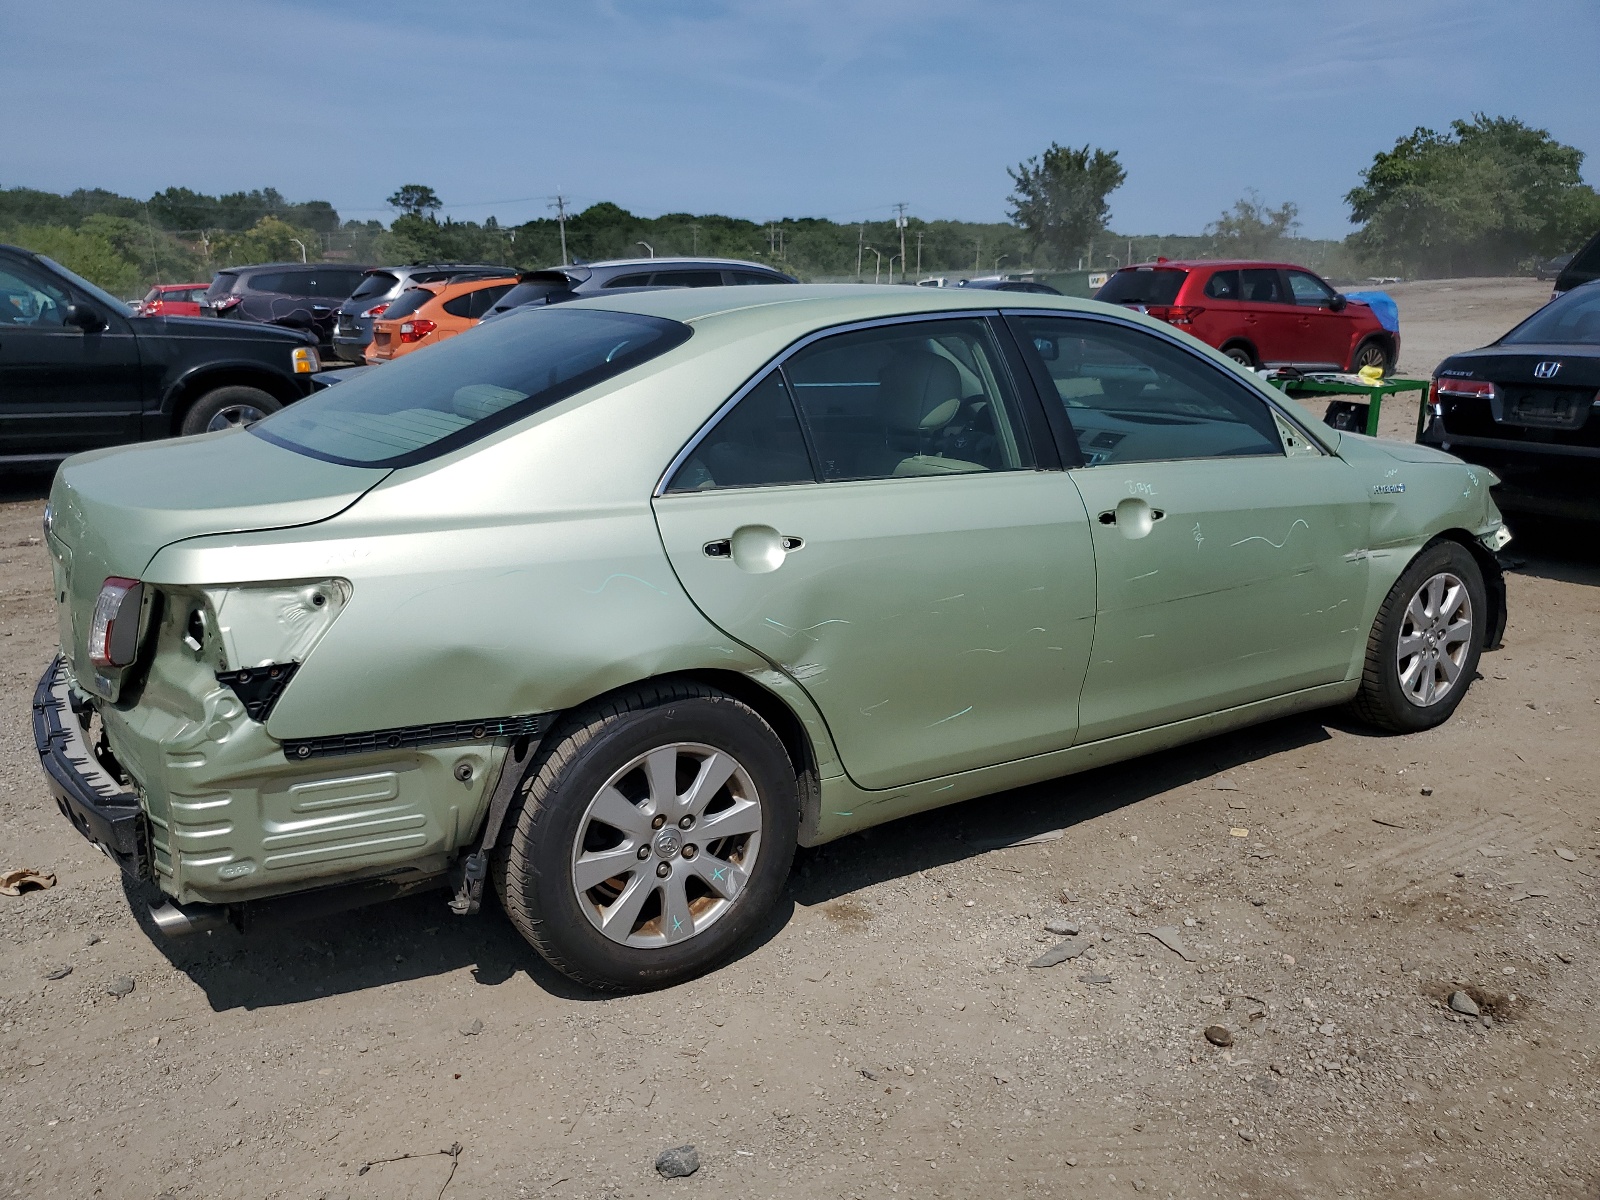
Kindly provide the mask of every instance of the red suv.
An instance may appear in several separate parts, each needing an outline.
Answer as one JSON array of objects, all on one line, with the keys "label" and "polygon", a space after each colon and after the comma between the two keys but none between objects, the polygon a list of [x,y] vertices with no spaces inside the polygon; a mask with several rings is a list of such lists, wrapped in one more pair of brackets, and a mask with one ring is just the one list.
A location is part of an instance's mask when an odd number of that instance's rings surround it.
[{"label": "red suv", "polygon": [[1249,261],[1157,261],[1115,271],[1093,298],[1134,308],[1166,321],[1251,368],[1291,366],[1304,370],[1353,371],[1375,365],[1390,374],[1399,356],[1399,333],[1388,331],[1368,304],[1342,296],[1310,270],[1290,264]]}]

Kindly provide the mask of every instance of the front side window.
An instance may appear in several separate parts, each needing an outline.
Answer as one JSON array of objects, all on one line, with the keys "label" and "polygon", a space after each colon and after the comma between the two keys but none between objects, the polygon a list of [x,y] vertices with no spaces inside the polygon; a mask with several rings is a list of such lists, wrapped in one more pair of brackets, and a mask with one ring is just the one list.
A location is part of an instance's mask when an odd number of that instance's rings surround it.
[{"label": "front side window", "polygon": [[1331,288],[1316,277],[1304,271],[1287,271],[1289,283],[1296,304],[1302,306],[1327,308],[1333,305],[1335,294]]},{"label": "front side window", "polygon": [[[720,270],[678,270],[656,272],[650,279],[651,286],[664,287],[709,287],[722,285],[722,274]],[[619,283],[611,286],[621,286]]]},{"label": "front side window", "polygon": [[42,274],[11,264],[0,265],[0,328],[26,326],[50,327],[63,325],[65,311],[71,300],[65,289],[55,285]]},{"label": "front side window", "polygon": [[604,286],[608,288],[624,288],[650,286],[651,274],[647,272],[618,276],[607,282]]},{"label": "front side window", "polygon": [[1281,275],[1276,269],[1266,268],[1248,268],[1240,271],[1243,299],[1250,303],[1292,303],[1291,299],[1285,294]]},{"label": "front side window", "polygon": [[774,370],[758,383],[700,440],[665,488],[669,493],[815,482],[815,474],[791,398],[780,371]]},{"label": "front side window", "polygon": [[983,472],[1024,469],[1034,465],[1008,378],[987,321],[979,319],[955,319],[886,325],[824,338],[798,351],[782,364],[824,480],[865,479]]},{"label": "front side window", "polygon": [[250,427],[250,434],[313,457],[353,466],[398,467],[424,461],[468,443],[662,355],[691,337],[691,328],[678,322],[633,314],[543,307],[522,310],[474,330],[472,337],[448,339],[423,354],[406,355],[358,377],[313,394]]},{"label": "front side window", "polygon": [[759,285],[782,284],[789,281],[779,276],[747,271],[728,271],[723,273],[727,283],[731,285]]},{"label": "front side window", "polygon": [[1085,465],[1283,454],[1272,408],[1246,386],[1197,355],[1155,335],[1121,324],[1072,318],[1019,316],[1010,318],[1020,340],[1031,345],[1040,358],[1061,403]]}]

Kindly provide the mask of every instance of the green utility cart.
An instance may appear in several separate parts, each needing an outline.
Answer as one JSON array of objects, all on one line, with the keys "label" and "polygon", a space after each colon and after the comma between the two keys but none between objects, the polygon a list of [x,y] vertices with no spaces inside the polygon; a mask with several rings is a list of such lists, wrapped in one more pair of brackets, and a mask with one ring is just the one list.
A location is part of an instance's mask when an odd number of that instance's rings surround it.
[{"label": "green utility cart", "polygon": [[1381,406],[1384,399],[1397,393],[1418,392],[1425,398],[1430,381],[1395,377],[1369,383],[1354,375],[1316,373],[1316,374],[1268,376],[1268,381],[1298,401],[1318,396],[1360,396],[1364,400],[1331,401],[1324,418],[1325,422],[1335,428],[1363,432],[1370,436],[1377,436]]}]

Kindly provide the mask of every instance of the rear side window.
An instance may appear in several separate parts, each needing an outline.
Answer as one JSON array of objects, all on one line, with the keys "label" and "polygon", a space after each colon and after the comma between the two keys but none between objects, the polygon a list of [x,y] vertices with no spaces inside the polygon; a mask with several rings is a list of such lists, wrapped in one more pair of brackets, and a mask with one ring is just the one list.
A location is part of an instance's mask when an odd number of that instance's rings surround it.
[{"label": "rear side window", "polygon": [[367,274],[351,294],[350,299],[356,300],[381,297],[387,295],[399,282],[398,276],[385,272],[373,272]]},{"label": "rear side window", "polygon": [[977,473],[1023,469],[1033,465],[1008,377],[987,323],[974,318],[892,324],[824,338],[798,351],[782,365],[813,447],[823,480],[870,479]]},{"label": "rear side window", "polygon": [[498,299],[514,285],[506,283],[476,289],[454,297],[442,305],[444,311],[453,316],[475,320],[481,319]]},{"label": "rear side window", "polygon": [[626,275],[616,277],[606,283],[604,287],[611,288],[634,287],[650,286],[651,273],[640,273],[636,274]]},{"label": "rear side window", "polygon": [[729,285],[760,285],[783,284],[790,281],[779,276],[747,271],[727,271],[722,273]]},{"label": "rear side window", "polygon": [[815,482],[815,475],[793,404],[781,373],[775,370],[753,388],[702,439],[668,484],[667,492],[680,492]]},{"label": "rear side window", "polygon": [[1017,316],[1010,319],[1021,340],[1039,354],[1071,426],[1085,465],[1283,454],[1276,423],[1269,405],[1246,386],[1195,354],[1153,334],[1117,323],[1070,318]]},{"label": "rear side window", "polygon": [[1292,303],[1290,297],[1285,294],[1281,274],[1274,268],[1248,268],[1241,271],[1242,299],[1249,303]]},{"label": "rear side window", "polygon": [[1172,305],[1188,273],[1184,270],[1163,268],[1125,268],[1115,273],[1095,295],[1096,300],[1109,303],[1155,305]]},{"label": "rear side window", "polygon": [[309,272],[261,272],[246,277],[246,288],[253,292],[273,293],[301,297],[309,297],[317,294],[314,288],[314,276]]},{"label": "rear side window", "polygon": [[312,285],[315,290],[313,294],[342,300],[349,297],[362,281],[364,273],[347,269],[330,269],[324,268],[314,272]]},{"label": "rear side window", "polygon": [[1240,271],[1229,269],[1215,272],[1205,285],[1204,294],[1209,298],[1221,300],[1236,301],[1240,299]]},{"label": "rear side window", "polygon": [[660,318],[557,306],[526,309],[480,327],[470,338],[449,339],[424,353],[404,356],[376,370],[316,393],[250,427],[250,434],[313,457],[354,466],[397,467],[424,461],[468,443],[662,355],[693,335],[689,326]]},{"label": "rear side window", "polygon": [[[722,274],[720,270],[678,270],[656,272],[649,279],[650,286],[663,287],[709,287],[722,285]],[[622,286],[614,283],[608,286]]]}]

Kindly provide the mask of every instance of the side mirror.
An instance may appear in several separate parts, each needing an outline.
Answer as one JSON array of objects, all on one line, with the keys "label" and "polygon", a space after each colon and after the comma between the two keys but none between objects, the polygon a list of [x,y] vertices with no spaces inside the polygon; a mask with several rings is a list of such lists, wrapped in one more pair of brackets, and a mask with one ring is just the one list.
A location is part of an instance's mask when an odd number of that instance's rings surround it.
[{"label": "side mirror", "polygon": [[1334,312],[1340,312],[1348,307],[1349,301],[1344,295],[1336,293],[1330,303],[1330,309]]},{"label": "side mirror", "polygon": [[83,304],[68,304],[62,317],[65,325],[78,328],[86,333],[97,332],[106,328],[106,323],[97,311]]}]

